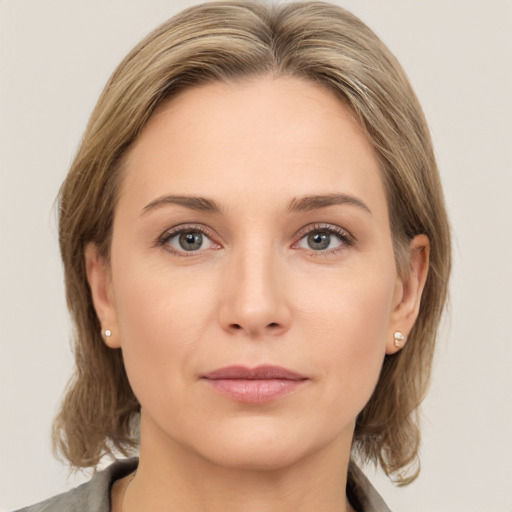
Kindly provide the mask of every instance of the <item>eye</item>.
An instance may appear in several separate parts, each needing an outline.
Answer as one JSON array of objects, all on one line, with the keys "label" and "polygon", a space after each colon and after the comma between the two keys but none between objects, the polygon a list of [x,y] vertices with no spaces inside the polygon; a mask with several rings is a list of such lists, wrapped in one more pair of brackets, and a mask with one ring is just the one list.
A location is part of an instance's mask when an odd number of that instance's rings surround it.
[{"label": "eye", "polygon": [[338,250],[344,247],[352,245],[352,239],[346,231],[340,228],[333,226],[318,226],[310,230],[303,236],[302,236],[296,245],[296,247],[317,252],[329,252]]},{"label": "eye", "polygon": [[195,253],[205,250],[218,247],[202,229],[195,227],[190,227],[188,228],[177,228],[165,233],[160,240],[160,244],[172,252],[177,254],[184,255]]}]

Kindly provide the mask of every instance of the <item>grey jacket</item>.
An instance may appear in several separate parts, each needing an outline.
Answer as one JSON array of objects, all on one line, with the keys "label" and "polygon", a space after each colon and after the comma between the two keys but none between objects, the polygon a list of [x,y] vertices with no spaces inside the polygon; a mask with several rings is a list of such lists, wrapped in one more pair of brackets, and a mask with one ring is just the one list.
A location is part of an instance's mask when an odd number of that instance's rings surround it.
[{"label": "grey jacket", "polygon": [[[138,464],[138,459],[132,458],[124,460],[118,460],[103,471],[97,473],[87,482],[65,493],[56,496],[37,504],[20,509],[16,512],[110,512],[110,490],[115,481],[127,475],[136,469]],[[351,464],[349,471],[347,490],[347,495],[353,507],[359,512],[391,512],[380,496],[357,466]]]}]

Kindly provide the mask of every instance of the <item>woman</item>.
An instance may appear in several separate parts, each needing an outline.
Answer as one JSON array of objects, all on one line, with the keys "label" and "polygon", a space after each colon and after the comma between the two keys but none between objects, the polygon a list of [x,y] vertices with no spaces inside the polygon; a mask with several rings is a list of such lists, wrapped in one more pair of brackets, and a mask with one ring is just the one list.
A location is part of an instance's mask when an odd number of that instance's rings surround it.
[{"label": "woman", "polygon": [[427,387],[437,326],[443,309],[450,266],[449,228],[428,130],[419,105],[399,64],[373,33],[356,18],[340,8],[317,2],[270,7],[250,2],[218,2],[190,8],[155,30],[123,60],[102,93],[60,195],[60,242],[65,271],[68,303],[76,326],[76,371],[55,424],[54,443],[74,467],[95,467],[103,456],[138,452],[138,459],[117,462],[79,488],[25,510],[84,510],[124,512],[139,510],[323,510],[389,510],[353,461],[376,461],[398,484],[407,484],[418,475],[419,433],[415,414]]}]

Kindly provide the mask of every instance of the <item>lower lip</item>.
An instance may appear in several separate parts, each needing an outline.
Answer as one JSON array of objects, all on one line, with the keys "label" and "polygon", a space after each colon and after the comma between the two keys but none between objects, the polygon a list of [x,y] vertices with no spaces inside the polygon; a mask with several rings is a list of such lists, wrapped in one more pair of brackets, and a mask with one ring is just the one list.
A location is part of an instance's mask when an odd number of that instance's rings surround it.
[{"label": "lower lip", "polygon": [[255,404],[269,402],[294,392],[304,384],[305,380],[277,379],[205,379],[208,384],[220,393],[225,395],[234,400],[240,402]]}]

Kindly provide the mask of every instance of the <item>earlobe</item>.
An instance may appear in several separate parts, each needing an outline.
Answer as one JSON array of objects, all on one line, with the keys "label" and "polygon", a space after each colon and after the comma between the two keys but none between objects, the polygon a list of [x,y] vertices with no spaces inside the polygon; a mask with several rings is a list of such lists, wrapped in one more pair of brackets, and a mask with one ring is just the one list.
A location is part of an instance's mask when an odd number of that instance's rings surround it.
[{"label": "earlobe", "polygon": [[85,261],[87,278],[91,293],[93,305],[101,325],[101,335],[107,345],[111,348],[120,348],[119,336],[116,336],[117,328],[117,317],[113,295],[111,273],[110,267],[103,257],[99,253],[97,245],[90,241],[85,248]]},{"label": "earlobe", "polygon": [[386,354],[392,354],[398,352],[406,344],[408,336],[413,327],[418,315],[429,266],[430,246],[428,237],[423,234],[417,236],[410,242],[409,249],[409,272],[405,279],[398,282],[395,292],[395,306],[392,313],[386,346]]}]

